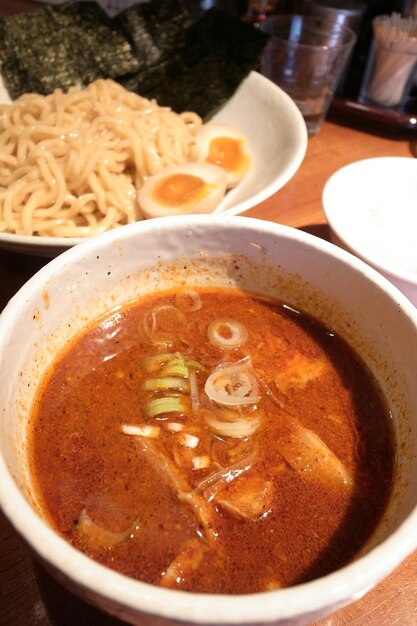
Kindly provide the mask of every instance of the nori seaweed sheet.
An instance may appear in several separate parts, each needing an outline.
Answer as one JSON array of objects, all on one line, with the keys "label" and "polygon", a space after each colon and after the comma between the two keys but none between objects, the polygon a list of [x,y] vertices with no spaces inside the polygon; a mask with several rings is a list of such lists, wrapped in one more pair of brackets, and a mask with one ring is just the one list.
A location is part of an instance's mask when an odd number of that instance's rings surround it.
[{"label": "nori seaweed sheet", "polygon": [[[137,57],[124,33],[95,2],[80,2],[46,7],[32,12],[19,14],[2,20],[3,27],[0,31],[1,71],[6,86],[12,98],[16,98],[26,91],[33,91],[46,95],[58,87],[64,90],[75,84],[86,85],[95,79],[101,77],[114,78],[139,69]],[[17,82],[13,75],[13,69],[18,66],[22,80]],[[27,80],[22,90],[25,75]]]},{"label": "nori seaweed sheet", "polygon": [[22,69],[16,56],[8,48],[1,44],[5,39],[6,24],[4,20],[0,20],[0,67],[7,87],[9,92],[13,98],[13,94],[20,94],[28,90],[29,79],[26,72]]},{"label": "nori seaweed sheet", "polygon": [[108,17],[101,7],[94,2],[78,2],[73,4],[69,3],[56,7],[55,16],[57,27],[66,34],[69,27],[65,24],[65,20],[69,19],[74,37],[78,38],[80,50],[84,50],[96,72],[105,77],[116,78],[131,72],[138,71],[140,66],[136,53],[125,34],[116,21]]},{"label": "nori seaweed sheet", "polygon": [[69,2],[0,20],[0,70],[10,95],[14,98],[29,90],[48,95],[56,88],[66,90],[73,84],[85,85],[98,78],[112,78],[136,93],[157,100],[160,105],[169,106],[177,112],[194,110],[207,120],[231,97],[241,82],[258,63],[269,37],[254,27],[213,8],[193,23],[180,0],[152,0],[131,6],[112,19],[94,2]]},{"label": "nori seaweed sheet", "polygon": [[178,113],[187,110],[196,111],[206,120],[213,116],[216,111],[227,102],[250,71],[256,68],[269,37],[264,32],[212,8],[187,29],[185,45],[161,70],[159,80],[155,79],[152,88],[142,90],[145,95],[156,99],[161,106],[169,106]]},{"label": "nori seaweed sheet", "polygon": [[135,5],[120,13],[117,17],[118,22],[131,43],[142,66],[150,70],[152,66],[163,63],[167,59],[171,57],[173,52],[184,47],[186,39],[186,30],[191,24],[189,16],[182,3],[178,0],[167,0],[161,1],[156,0]]}]

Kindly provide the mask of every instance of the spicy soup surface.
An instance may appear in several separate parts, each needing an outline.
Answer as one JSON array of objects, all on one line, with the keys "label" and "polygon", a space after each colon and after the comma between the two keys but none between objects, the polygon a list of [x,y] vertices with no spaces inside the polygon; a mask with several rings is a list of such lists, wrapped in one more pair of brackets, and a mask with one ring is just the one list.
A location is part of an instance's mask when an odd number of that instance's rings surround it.
[{"label": "spicy soup surface", "polygon": [[387,411],[377,387],[363,364],[343,341],[314,320],[278,302],[230,289],[203,288],[154,293],[110,314],[80,335],[58,359],[45,379],[34,407],[31,437],[31,464],[41,503],[53,526],[74,546],[96,560],[124,574],[153,584],[193,591],[236,594],[286,587],[322,576],[348,562],[371,535],[385,509],[392,484],[394,455]]}]

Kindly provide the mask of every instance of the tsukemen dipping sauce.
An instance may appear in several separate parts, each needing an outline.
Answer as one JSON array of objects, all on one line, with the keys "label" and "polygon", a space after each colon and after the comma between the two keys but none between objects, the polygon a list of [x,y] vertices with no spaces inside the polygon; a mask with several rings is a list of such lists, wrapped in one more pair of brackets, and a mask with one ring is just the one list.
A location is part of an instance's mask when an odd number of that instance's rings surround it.
[{"label": "tsukemen dipping sauce", "polygon": [[394,453],[387,409],[378,387],[364,364],[344,341],[310,317],[278,302],[234,289],[204,287],[155,293],[109,313],[76,338],[54,363],[43,382],[33,410],[31,438],[31,467],[47,519],[71,544],[99,562],[126,575],[160,586],[198,592],[240,594],[286,587],[328,574],[351,560],[374,531],[386,507],[394,474]]}]

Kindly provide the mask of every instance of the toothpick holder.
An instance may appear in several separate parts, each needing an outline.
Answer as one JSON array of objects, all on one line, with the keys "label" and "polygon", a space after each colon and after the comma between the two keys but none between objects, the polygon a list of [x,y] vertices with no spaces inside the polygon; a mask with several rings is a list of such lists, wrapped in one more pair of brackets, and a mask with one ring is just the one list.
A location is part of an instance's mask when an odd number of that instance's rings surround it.
[{"label": "toothpick holder", "polygon": [[383,46],[374,40],[372,44],[366,69],[364,76],[360,93],[360,99],[385,107],[401,107],[406,101],[414,83],[417,67],[417,52],[407,52]]}]

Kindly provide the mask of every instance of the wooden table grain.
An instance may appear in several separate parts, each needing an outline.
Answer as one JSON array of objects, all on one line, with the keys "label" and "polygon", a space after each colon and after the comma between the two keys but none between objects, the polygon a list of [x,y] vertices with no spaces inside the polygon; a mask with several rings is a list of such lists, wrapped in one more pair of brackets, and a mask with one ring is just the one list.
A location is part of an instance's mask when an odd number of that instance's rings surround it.
[{"label": "wooden table grain", "polygon": [[[317,135],[310,138],[306,156],[299,170],[288,184],[273,196],[249,211],[245,215],[302,229],[320,237],[329,238],[321,203],[321,194],[326,181],[332,173],[342,166],[360,159],[381,156],[412,156],[416,154],[417,134],[399,138],[382,136],[350,128],[328,121]],[[57,582],[40,566],[4,516],[0,512],[0,625],[25,626],[117,626],[122,623],[98,611],[74,596]],[[315,622],[314,626],[417,626],[417,551],[385,580],[361,599],[319,622]],[[25,281],[46,263],[47,259],[0,251],[0,310]],[[36,4],[23,0],[0,0],[0,16],[34,8]]]}]

